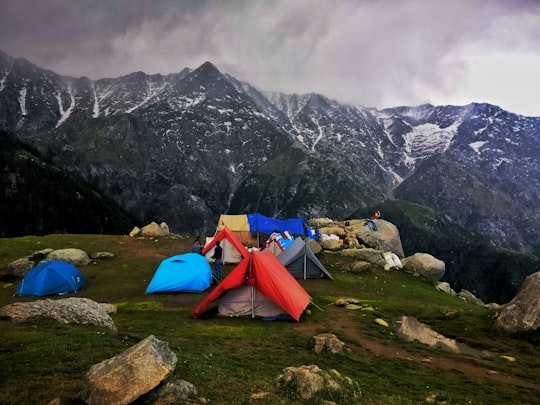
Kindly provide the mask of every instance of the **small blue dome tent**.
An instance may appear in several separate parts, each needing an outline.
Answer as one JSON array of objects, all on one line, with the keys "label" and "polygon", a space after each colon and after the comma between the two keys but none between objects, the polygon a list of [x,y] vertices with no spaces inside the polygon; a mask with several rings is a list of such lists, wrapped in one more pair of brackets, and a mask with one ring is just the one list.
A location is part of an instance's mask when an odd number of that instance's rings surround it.
[{"label": "small blue dome tent", "polygon": [[211,285],[212,275],[211,267],[205,257],[196,253],[186,253],[188,254],[178,255],[163,260],[155,272],[153,277],[146,290],[146,294],[162,292],[201,292],[207,289]]},{"label": "small blue dome tent", "polygon": [[16,291],[15,295],[20,295],[43,296],[55,294],[63,294],[71,292],[75,292],[81,287],[86,286],[86,282],[83,276],[75,266],[69,263],[61,261],[48,261],[40,264],[28,272],[21,281]]}]

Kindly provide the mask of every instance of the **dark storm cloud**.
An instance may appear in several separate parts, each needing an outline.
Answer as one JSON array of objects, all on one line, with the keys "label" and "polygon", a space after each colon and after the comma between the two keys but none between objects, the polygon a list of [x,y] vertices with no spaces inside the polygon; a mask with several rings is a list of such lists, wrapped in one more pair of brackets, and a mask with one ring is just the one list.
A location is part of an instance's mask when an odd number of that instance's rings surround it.
[{"label": "dark storm cloud", "polygon": [[298,0],[186,1],[148,0],[0,0],[0,49],[13,56],[26,58],[39,66],[70,76],[115,77],[139,70],[149,73],[172,73],[210,61],[222,70],[263,89],[290,92],[318,92],[344,102],[380,107],[402,104],[412,105],[427,102],[438,104],[463,104],[473,101],[492,102],[512,111],[540,115],[540,84],[534,72],[540,68],[540,1],[512,0],[358,0],[354,1]]}]

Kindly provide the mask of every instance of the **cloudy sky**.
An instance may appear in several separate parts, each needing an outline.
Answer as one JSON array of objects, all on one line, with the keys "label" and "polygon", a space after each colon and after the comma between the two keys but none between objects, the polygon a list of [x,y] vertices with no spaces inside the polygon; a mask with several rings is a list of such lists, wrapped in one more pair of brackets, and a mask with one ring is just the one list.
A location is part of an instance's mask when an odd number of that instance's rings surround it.
[{"label": "cloudy sky", "polygon": [[0,0],[0,50],[14,57],[23,57],[35,64],[60,74],[95,79],[120,76],[136,71],[166,74],[197,67],[208,60],[221,70],[264,90],[298,93],[317,92],[344,103],[379,108],[427,103],[463,105],[473,102],[488,102],[518,114],[540,116],[540,0],[213,0]]}]

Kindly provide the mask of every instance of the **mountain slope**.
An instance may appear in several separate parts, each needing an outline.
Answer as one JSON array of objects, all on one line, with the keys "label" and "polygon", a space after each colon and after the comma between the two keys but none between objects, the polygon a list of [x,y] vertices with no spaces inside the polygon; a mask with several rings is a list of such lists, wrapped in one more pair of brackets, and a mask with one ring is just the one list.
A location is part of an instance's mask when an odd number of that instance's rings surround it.
[{"label": "mountain slope", "polygon": [[[257,207],[264,214],[284,217],[316,212],[322,216],[347,217],[359,206],[367,206],[371,201],[394,197],[431,207],[461,226],[485,234],[494,244],[540,255],[540,168],[537,162],[540,154],[540,118],[518,116],[491,105],[474,103],[466,106],[434,106],[400,107],[378,110],[343,105],[318,94],[291,95],[261,91],[220,71],[208,61],[199,67],[164,76],[136,72],[119,78],[92,80],[62,76],[41,69],[24,60],[0,53],[0,127],[31,145],[60,167],[77,174],[143,221],[166,221],[173,231],[181,233],[211,233],[218,216],[231,210],[244,211]],[[298,165],[285,173],[279,165],[262,166],[271,161],[302,160],[309,154],[318,162],[305,172]],[[305,174],[301,181],[333,197],[307,191],[294,194],[288,188],[299,179],[281,179],[299,171]],[[280,208],[263,191],[272,184],[271,195],[295,201]],[[331,163],[336,165],[332,172],[339,173],[334,181],[314,168]],[[264,179],[264,183],[254,188],[250,183]],[[350,182],[345,193],[342,185]],[[344,202],[336,204],[340,195]]]},{"label": "mountain slope", "polygon": [[80,233],[89,233],[126,234],[133,228],[135,220],[108,198],[102,196],[81,180],[44,161],[36,152],[0,131],[0,141],[2,145],[0,152],[0,192],[2,196],[0,200],[0,236],[22,236],[32,234],[47,234],[59,232]]}]

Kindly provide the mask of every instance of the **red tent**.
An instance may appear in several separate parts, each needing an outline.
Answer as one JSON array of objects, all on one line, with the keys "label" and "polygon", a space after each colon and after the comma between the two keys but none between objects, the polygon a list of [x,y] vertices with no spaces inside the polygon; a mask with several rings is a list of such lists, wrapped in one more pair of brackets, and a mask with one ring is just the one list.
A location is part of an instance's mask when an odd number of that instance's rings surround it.
[{"label": "red tent", "polygon": [[216,234],[203,248],[202,253],[209,261],[212,261],[211,257],[213,256],[214,248],[218,240],[220,244],[223,249],[223,263],[239,263],[247,254],[247,249],[235,234],[227,228],[224,228]]},{"label": "red tent", "polygon": [[[249,253],[235,268],[192,312],[193,318],[198,318],[211,303],[216,302],[227,307],[226,315],[233,316],[247,315],[264,317],[287,313],[298,322],[300,317],[312,299],[298,282],[270,251],[254,251]],[[219,312],[225,315],[219,308]]]}]

